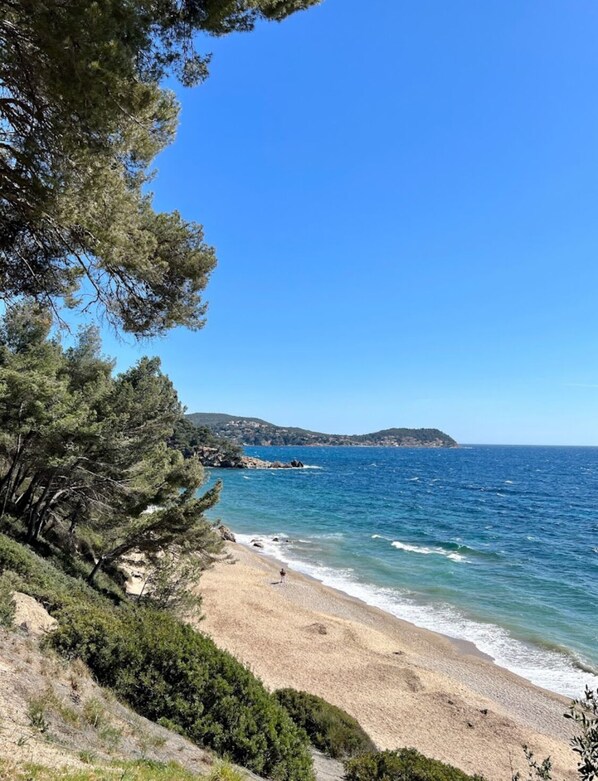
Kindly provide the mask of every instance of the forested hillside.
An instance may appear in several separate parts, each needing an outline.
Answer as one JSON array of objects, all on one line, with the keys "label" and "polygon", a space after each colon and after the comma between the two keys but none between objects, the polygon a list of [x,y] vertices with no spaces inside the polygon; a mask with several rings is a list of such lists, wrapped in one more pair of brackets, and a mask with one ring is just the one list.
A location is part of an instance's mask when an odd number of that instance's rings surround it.
[{"label": "forested hillside", "polygon": [[197,427],[206,427],[219,437],[241,444],[259,446],[376,446],[399,447],[456,447],[457,443],[454,439],[438,429],[422,428],[423,429],[392,428],[361,435],[346,435],[328,434],[306,430],[301,428],[279,426],[258,418],[238,416],[216,413],[192,413],[185,417]]}]

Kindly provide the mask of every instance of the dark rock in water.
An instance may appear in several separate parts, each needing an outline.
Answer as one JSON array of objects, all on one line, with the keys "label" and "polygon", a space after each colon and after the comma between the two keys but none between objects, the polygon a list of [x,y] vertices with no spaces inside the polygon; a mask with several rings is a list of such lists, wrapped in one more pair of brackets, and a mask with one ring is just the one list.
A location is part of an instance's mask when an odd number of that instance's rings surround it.
[{"label": "dark rock in water", "polygon": [[263,543],[259,542],[260,541],[256,541],[252,543],[254,547],[261,548],[263,548],[264,547]]},{"label": "dark rock in water", "polygon": [[279,542],[279,538],[277,537],[273,537],[272,540],[274,542]]},{"label": "dark rock in water", "polygon": [[226,541],[237,542],[234,533],[227,527],[220,523],[216,528],[216,530],[222,539]]},{"label": "dark rock in water", "polygon": [[290,462],[290,466],[293,468],[304,468],[304,465],[300,460],[294,459]]}]

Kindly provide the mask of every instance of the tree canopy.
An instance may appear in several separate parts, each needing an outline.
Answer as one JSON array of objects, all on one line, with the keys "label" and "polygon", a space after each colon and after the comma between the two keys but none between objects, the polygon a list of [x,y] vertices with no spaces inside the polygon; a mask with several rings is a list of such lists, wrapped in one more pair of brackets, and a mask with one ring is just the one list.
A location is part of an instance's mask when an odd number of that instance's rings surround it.
[{"label": "tree canopy", "polygon": [[200,329],[206,316],[202,293],[216,261],[213,248],[205,243],[202,226],[186,221],[178,212],[156,213],[147,187],[152,177],[151,162],[175,137],[179,108],[173,92],[160,86],[164,78],[174,76],[186,87],[201,83],[207,76],[210,57],[194,47],[198,32],[216,36],[252,29],[259,19],[279,21],[294,12],[315,4],[320,0],[41,0],[0,0],[0,296],[7,302],[26,295],[55,308],[60,301],[86,308],[97,303],[113,325],[138,336],[155,336],[178,324]]},{"label": "tree canopy", "polygon": [[167,444],[184,413],[171,382],[161,371],[158,359],[143,358],[126,372],[113,376],[113,362],[102,355],[96,327],[84,328],[73,346],[67,349],[50,336],[51,316],[40,306],[22,305],[7,313],[0,329],[0,511],[16,518],[30,542],[51,531],[54,540],[72,550],[80,549],[94,564],[92,576],[106,563],[116,561],[132,551],[150,554],[174,548],[210,553],[219,550],[219,543],[203,513],[218,501],[220,483],[199,497],[196,492],[203,482],[203,470],[196,458],[187,458]]}]

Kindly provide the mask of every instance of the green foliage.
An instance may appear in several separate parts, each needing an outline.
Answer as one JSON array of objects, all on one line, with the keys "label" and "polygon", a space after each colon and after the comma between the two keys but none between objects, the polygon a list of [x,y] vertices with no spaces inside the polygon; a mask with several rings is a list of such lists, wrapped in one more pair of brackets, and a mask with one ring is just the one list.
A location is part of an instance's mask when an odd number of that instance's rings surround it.
[{"label": "green foliage", "polygon": [[580,731],[571,741],[573,750],[578,756],[578,771],[581,781],[596,781],[598,777],[598,690],[594,691],[586,687],[583,697],[573,701],[569,711],[565,717],[573,720]]},{"label": "green foliage", "polygon": [[219,761],[221,762],[216,763],[207,777],[207,781],[244,781],[244,777],[242,773],[231,765],[229,762]]},{"label": "green foliage", "polygon": [[[0,781],[15,781],[197,781],[198,775],[187,770],[174,762],[165,763],[144,759],[134,761],[116,762],[111,765],[106,765],[91,767],[81,770],[66,768],[50,768],[35,764],[29,764],[21,768],[14,767],[7,760],[0,760]],[[79,756],[80,760],[86,764],[92,765],[95,759],[90,752],[82,751]]]},{"label": "green foliage", "polygon": [[305,692],[288,688],[275,691],[276,698],[289,714],[292,720],[301,728],[305,730],[312,744],[326,754],[334,758],[347,758],[375,750],[375,745],[356,720],[344,711],[319,697]]},{"label": "green foliage", "polygon": [[[160,0],[70,0],[64,4],[49,0],[13,0],[1,3],[0,26],[0,295],[9,301],[25,295],[53,305],[58,297],[73,305],[100,305],[111,322],[139,336],[161,333],[177,324],[199,329],[203,324],[205,308],[200,297],[216,261],[213,249],[204,243],[202,227],[185,221],[178,213],[155,213],[147,190],[153,158],[175,138],[179,108],[173,92],[160,86],[161,80],[172,74],[188,87],[202,82],[207,75],[210,56],[194,50],[197,31],[218,35],[252,28],[258,19],[278,20],[319,0]],[[90,292],[77,301],[75,295],[84,280]]]},{"label": "green foliage", "polygon": [[415,750],[407,748],[395,751],[386,751],[369,754],[345,761],[345,781],[471,781],[475,780],[482,781],[480,776],[471,777],[460,770],[444,763],[426,757]]},{"label": "green foliage", "polygon": [[224,465],[235,466],[240,465],[243,453],[243,449],[241,445],[226,438],[215,435],[208,426],[195,426],[187,416],[177,422],[172,436],[169,440],[169,445],[183,454],[186,459],[197,455],[201,462],[206,450],[210,451],[214,450],[219,454],[219,459]]},{"label": "green foliage", "polygon": [[[28,594],[43,604],[51,613],[56,611],[71,601],[101,605],[107,602],[105,598],[79,578],[68,575],[49,561],[42,558],[26,546],[0,533],[0,575],[9,583],[13,590],[18,590]],[[116,597],[118,592],[114,591],[111,596]]]},{"label": "green foliage", "polygon": [[12,595],[14,590],[12,580],[7,576],[7,572],[0,575],[0,626],[12,627],[14,621],[15,611],[15,604]]},{"label": "green foliage", "polygon": [[454,439],[437,429],[419,429],[393,428],[362,435],[340,435],[316,432],[296,427],[285,427],[276,425],[258,418],[235,416],[217,413],[191,413],[186,416],[186,420],[201,430],[206,428],[219,438],[246,445],[304,446],[328,445],[415,446],[432,446],[453,447],[457,445]]},{"label": "green foliage", "polygon": [[176,725],[191,739],[206,746],[259,774],[283,781],[305,781],[312,778],[311,763],[305,734],[295,726],[287,714],[254,676],[230,655],[218,649],[211,640],[167,614],[153,610],[111,610],[71,604],[59,614],[59,628],[50,636],[53,646],[68,657],[80,657],[87,663],[100,683],[111,688],[140,713],[150,719]]},{"label": "green foliage", "polygon": [[195,458],[186,459],[166,444],[184,413],[170,380],[161,371],[158,359],[142,358],[135,366],[114,378],[112,361],[103,356],[96,328],[83,329],[74,345],[67,350],[49,336],[51,319],[46,311],[34,305],[23,304],[7,312],[0,326],[0,516],[9,513],[21,521],[29,542],[38,541],[49,529],[65,550],[80,551],[96,562],[89,578],[93,579],[99,570],[134,550],[151,554],[174,545],[187,545],[208,554],[218,551],[222,543],[202,514],[217,502],[220,484],[198,498],[196,492],[203,482],[203,469]]},{"label": "green foliage", "polygon": [[[540,762],[537,761],[533,752],[528,746],[524,744],[523,749],[528,768],[527,773],[527,781],[549,781],[552,777],[552,763],[549,757]],[[522,781],[523,777],[519,770],[512,774],[512,781]]]},{"label": "green foliage", "polygon": [[196,555],[181,550],[171,549],[151,558],[148,563],[148,575],[138,602],[179,615],[188,615],[193,613],[197,617],[202,598],[194,591],[204,566],[200,558]]},{"label": "green foliage", "polygon": [[46,718],[47,701],[46,703],[46,697],[42,696],[31,699],[28,704],[27,711],[29,722],[32,728],[42,733],[47,732],[49,725]]}]

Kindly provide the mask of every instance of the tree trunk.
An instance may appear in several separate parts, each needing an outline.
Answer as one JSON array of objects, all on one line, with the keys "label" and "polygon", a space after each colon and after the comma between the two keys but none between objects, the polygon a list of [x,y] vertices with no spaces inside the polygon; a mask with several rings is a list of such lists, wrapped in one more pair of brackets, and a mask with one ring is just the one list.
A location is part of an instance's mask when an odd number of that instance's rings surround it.
[{"label": "tree trunk", "polygon": [[87,581],[90,585],[94,583],[95,578],[97,574],[101,569],[106,559],[106,557],[102,555],[98,559],[95,564],[87,579]]}]

